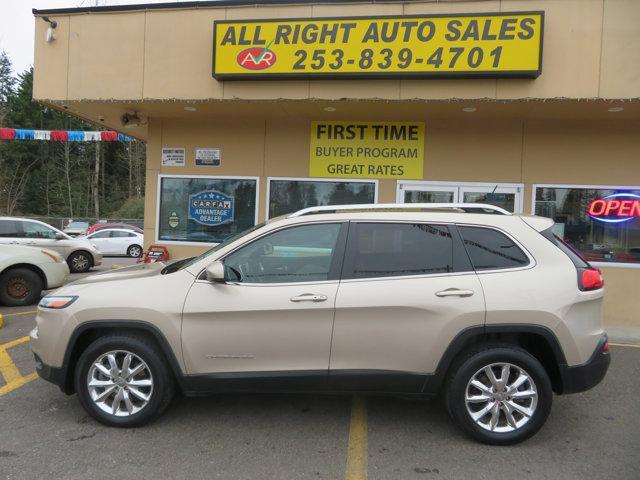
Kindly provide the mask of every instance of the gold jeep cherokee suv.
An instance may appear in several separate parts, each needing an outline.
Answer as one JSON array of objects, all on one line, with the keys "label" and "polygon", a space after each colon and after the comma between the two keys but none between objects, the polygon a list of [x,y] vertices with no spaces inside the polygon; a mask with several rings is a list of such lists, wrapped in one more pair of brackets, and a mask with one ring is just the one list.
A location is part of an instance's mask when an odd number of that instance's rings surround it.
[{"label": "gold jeep cherokee suv", "polygon": [[41,301],[31,342],[39,375],[58,385],[66,394],[76,392],[86,412],[104,424],[131,427],[147,423],[167,409],[176,388],[188,395],[234,391],[347,392],[433,396],[441,391],[451,417],[460,428],[479,441],[495,444],[509,444],[525,440],[541,428],[550,411],[553,395],[587,390],[602,381],[610,362],[607,339],[601,325],[602,275],[552,233],[553,221],[542,217],[513,215],[497,207],[475,204],[431,204],[391,205],[379,204],[309,208],[265,223],[238,234],[201,255],[167,264],[146,264],[91,276],[67,285]]}]

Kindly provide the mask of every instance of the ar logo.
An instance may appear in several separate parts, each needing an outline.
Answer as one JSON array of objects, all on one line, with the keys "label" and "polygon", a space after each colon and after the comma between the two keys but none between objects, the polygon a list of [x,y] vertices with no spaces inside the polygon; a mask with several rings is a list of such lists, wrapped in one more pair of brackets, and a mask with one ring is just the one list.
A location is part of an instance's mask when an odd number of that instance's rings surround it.
[{"label": "ar logo", "polygon": [[253,47],[244,50],[237,55],[237,63],[243,68],[251,70],[263,70],[272,66],[276,61],[276,56],[274,52],[267,48]]}]

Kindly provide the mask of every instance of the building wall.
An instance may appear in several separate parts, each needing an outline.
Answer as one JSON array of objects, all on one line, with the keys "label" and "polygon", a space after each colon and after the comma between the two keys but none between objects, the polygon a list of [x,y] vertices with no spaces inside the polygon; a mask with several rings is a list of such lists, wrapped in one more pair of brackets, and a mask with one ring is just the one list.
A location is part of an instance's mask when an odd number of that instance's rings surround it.
[{"label": "building wall", "polygon": [[[640,122],[563,122],[550,120],[518,122],[510,120],[452,121],[431,119],[426,126],[424,169],[424,180],[438,181],[522,183],[525,187],[523,212],[530,214],[532,185],[536,183],[618,185],[640,185],[640,172],[629,168],[635,164],[640,145]],[[147,245],[155,241],[156,235],[158,174],[245,176],[260,176],[258,211],[260,222],[265,218],[266,200],[266,178],[270,176],[309,177],[309,146],[310,122],[297,120],[252,119],[240,122],[192,121],[181,119],[152,121],[149,131],[145,219],[145,237]],[[640,317],[640,303],[632,300],[639,270],[632,268],[604,268],[608,292],[605,301],[605,318],[608,323],[616,325],[637,325]],[[214,145],[223,150],[221,167],[196,167],[193,157],[195,146]],[[162,147],[186,147],[187,163],[186,167],[160,167],[160,151]],[[378,202],[396,202],[396,180],[381,179],[379,183]],[[172,258],[195,255],[206,248],[168,244]]]},{"label": "building wall", "polygon": [[[34,99],[49,101],[215,99],[326,99],[353,98],[414,99],[484,98],[493,99],[542,98],[640,98],[640,62],[635,61],[640,50],[640,2],[631,0],[494,0],[475,1],[297,5],[133,11],[51,16],[59,23],[54,43],[45,43],[44,38],[48,24],[36,17]],[[326,81],[310,80],[280,82],[219,82],[211,77],[212,47],[212,21],[223,19],[276,18],[364,15],[389,15],[474,12],[545,10],[543,74],[535,80],[500,79],[447,81],[443,80]]]}]

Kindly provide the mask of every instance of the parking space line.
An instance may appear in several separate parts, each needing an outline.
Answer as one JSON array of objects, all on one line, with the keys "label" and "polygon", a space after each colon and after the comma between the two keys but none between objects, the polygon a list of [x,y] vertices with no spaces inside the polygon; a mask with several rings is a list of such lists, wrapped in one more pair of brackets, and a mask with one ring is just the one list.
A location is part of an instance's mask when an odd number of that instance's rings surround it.
[{"label": "parking space line", "polygon": [[37,378],[38,376],[36,372],[23,376],[15,365],[7,351],[8,349],[27,342],[30,338],[28,335],[0,345],[0,372],[6,383],[4,386],[0,387],[0,396],[1,396],[14,390]]},{"label": "parking space line", "polygon": [[349,432],[346,472],[344,480],[367,480],[368,443],[367,438],[367,410],[365,397],[359,396],[354,396],[352,404]]},{"label": "parking space line", "polygon": [[619,343],[615,343],[609,342],[609,345],[612,346],[621,347],[625,347],[640,348],[640,344],[635,344]]}]

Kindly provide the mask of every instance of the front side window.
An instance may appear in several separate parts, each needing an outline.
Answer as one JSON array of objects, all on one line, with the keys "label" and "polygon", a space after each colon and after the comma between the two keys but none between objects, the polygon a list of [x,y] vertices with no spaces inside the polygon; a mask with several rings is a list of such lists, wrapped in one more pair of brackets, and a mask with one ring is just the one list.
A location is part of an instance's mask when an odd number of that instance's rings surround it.
[{"label": "front side window", "polygon": [[529,264],[529,260],[525,253],[506,235],[496,230],[488,228],[459,226],[459,230],[472,263],[476,270],[490,270],[522,267]]},{"label": "front side window", "polygon": [[370,278],[445,273],[453,271],[453,243],[451,234],[447,226],[426,224],[384,223],[353,223],[349,236],[348,256],[349,260],[345,266],[345,276],[353,278]]},{"label": "front side window", "polygon": [[375,203],[375,182],[320,181],[274,179],[269,182],[270,191],[269,200],[269,219],[309,207],[327,205],[366,204]]},{"label": "front side window", "polygon": [[341,227],[340,223],[303,225],[280,230],[265,236],[234,252],[223,260],[229,281],[249,283],[283,283],[324,281],[336,278],[334,259]]},{"label": "front side window", "polygon": [[94,234],[88,237],[90,239],[100,239],[109,238],[111,234],[111,232],[109,231],[101,231],[99,232]]},{"label": "front side window", "polygon": [[554,233],[576,250],[589,262],[602,262],[640,264],[640,189],[634,188],[609,189],[582,187],[578,188],[549,187],[537,187],[535,193],[535,214],[555,220]]},{"label": "front side window", "polygon": [[161,177],[158,228],[158,239],[165,241],[181,241],[211,243],[219,243],[230,237],[255,225],[257,183],[256,179],[194,177],[187,178],[176,177]]},{"label": "front side window", "polygon": [[22,222],[23,230],[25,238],[50,239],[56,238],[55,237],[56,232],[50,227],[33,222]]}]

